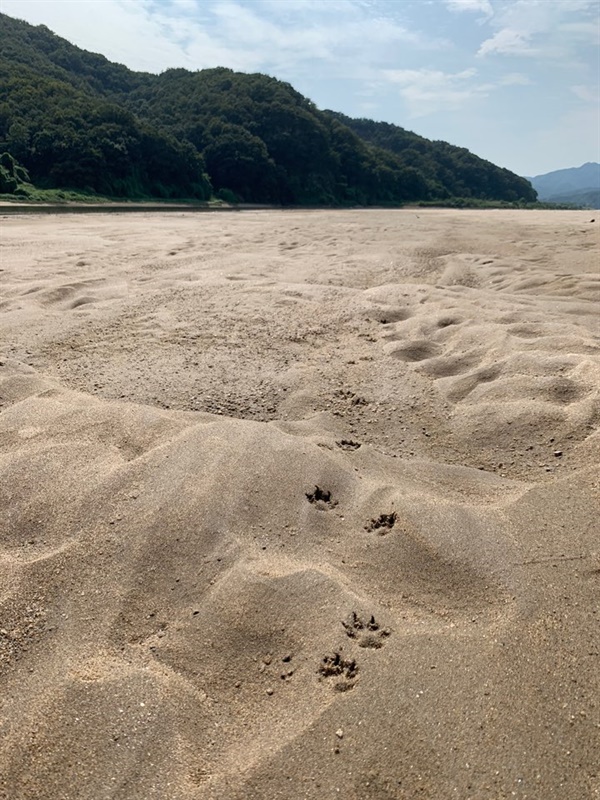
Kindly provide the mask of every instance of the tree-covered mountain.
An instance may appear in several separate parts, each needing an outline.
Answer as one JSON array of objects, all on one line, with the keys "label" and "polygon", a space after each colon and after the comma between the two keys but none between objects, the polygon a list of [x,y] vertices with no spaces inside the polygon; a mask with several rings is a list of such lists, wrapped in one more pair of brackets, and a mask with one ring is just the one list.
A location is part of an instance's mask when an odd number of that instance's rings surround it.
[{"label": "tree-covered mountain", "polygon": [[515,174],[476,156],[465,148],[457,147],[443,141],[431,141],[393,124],[365,119],[352,119],[342,114],[329,111],[331,115],[367,142],[392,153],[403,166],[415,169],[425,178],[435,198],[461,197],[466,198],[516,200],[526,197],[531,200],[535,199],[525,178],[515,182]]},{"label": "tree-covered mountain", "polygon": [[193,72],[174,68],[157,75],[135,72],[70,44],[43,26],[33,26],[0,13],[0,153],[7,152],[23,166],[37,186],[75,188],[116,196],[142,196],[208,198],[213,191],[223,197],[251,202],[291,204],[392,204],[457,197],[524,202],[535,201],[535,191],[526,180],[445,142],[432,142],[391,124],[349,119],[338,113],[321,111],[288,84],[262,74],[244,74],[221,68]]},{"label": "tree-covered mountain", "polygon": [[7,151],[28,170],[32,181],[38,186],[78,188],[115,196],[186,196],[207,199],[212,192],[202,159],[194,147],[186,142],[181,142],[136,118],[123,104],[109,98],[110,91],[127,89],[126,79],[135,84],[136,74],[119,65],[113,65],[101,56],[82,51],[56,36],[43,26],[34,27],[0,14],[0,151]]}]

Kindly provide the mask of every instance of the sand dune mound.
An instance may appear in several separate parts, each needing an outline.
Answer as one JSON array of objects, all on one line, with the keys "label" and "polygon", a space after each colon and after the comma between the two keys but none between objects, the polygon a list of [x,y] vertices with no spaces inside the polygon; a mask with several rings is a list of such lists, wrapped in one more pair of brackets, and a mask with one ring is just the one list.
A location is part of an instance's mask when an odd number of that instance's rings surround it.
[{"label": "sand dune mound", "polygon": [[599,353],[592,247],[598,233],[582,213],[384,212],[380,211],[217,215],[14,218],[5,223],[5,276],[0,299],[0,482],[3,520],[0,547],[0,798],[39,798],[373,798],[593,797],[598,790],[599,686],[597,490]]}]

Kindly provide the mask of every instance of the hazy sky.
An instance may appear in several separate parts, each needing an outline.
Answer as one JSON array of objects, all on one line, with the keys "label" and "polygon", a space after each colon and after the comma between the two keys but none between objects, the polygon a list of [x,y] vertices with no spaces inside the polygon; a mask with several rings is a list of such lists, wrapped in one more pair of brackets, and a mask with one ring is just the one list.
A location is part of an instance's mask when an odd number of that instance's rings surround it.
[{"label": "hazy sky", "polygon": [[287,81],[321,107],[395,123],[432,139],[443,139],[526,176],[600,160],[599,126],[599,41],[600,5],[598,0],[0,0],[1,11],[34,24],[42,24],[80,47],[100,53],[133,69],[158,72],[170,67],[184,67],[192,70],[220,66],[248,72],[262,72]]}]

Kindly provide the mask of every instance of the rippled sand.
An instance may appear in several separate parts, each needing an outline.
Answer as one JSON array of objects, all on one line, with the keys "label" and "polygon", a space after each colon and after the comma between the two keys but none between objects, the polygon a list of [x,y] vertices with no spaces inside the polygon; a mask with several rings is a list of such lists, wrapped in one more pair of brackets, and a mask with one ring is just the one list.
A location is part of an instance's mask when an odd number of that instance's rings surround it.
[{"label": "rippled sand", "polygon": [[0,797],[10,800],[230,800],[521,798],[573,800],[600,797],[600,583],[598,473],[600,403],[598,221],[592,212],[406,210],[11,216],[0,220]]}]

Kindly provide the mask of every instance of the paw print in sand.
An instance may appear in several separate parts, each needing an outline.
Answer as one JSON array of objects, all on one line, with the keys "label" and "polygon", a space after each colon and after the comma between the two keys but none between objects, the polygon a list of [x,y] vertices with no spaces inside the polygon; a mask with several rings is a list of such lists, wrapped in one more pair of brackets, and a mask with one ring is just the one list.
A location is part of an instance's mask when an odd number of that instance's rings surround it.
[{"label": "paw print in sand", "polygon": [[394,526],[397,520],[397,515],[395,511],[388,514],[382,514],[377,518],[373,518],[364,528],[369,532],[376,532],[382,536],[387,534]]},{"label": "paw print in sand", "polygon": [[334,688],[336,691],[343,692],[347,691],[353,687],[356,681],[358,672],[358,666],[355,660],[344,658],[337,650],[333,655],[325,656],[322,661],[318,671],[321,676],[327,678],[333,677],[337,678]]},{"label": "paw print in sand", "polygon": [[325,490],[318,486],[315,486],[315,491],[310,493],[306,493],[306,497],[309,502],[314,505],[317,509],[322,511],[334,508],[337,504],[337,501],[333,500],[330,490]]},{"label": "paw print in sand", "polygon": [[391,633],[389,629],[381,627],[375,620],[374,616],[371,616],[369,622],[364,622],[354,611],[348,618],[348,619],[342,622],[347,634],[351,638],[356,639],[360,647],[378,649],[384,645],[385,640]]}]

